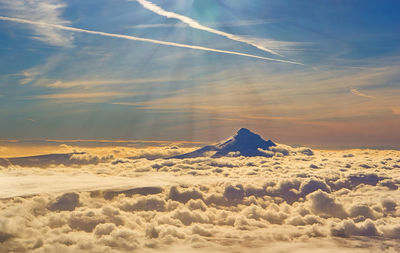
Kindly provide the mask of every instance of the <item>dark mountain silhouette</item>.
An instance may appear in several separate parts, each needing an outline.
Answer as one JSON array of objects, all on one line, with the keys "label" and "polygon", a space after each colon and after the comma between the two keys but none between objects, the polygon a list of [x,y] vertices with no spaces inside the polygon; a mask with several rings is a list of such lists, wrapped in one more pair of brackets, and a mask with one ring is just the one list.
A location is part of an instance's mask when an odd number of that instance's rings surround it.
[{"label": "dark mountain silhouette", "polygon": [[266,154],[259,149],[266,150],[273,146],[277,145],[270,140],[266,141],[256,134],[245,128],[241,128],[234,136],[225,141],[219,143],[215,145],[209,145],[189,153],[184,154],[173,157],[179,159],[200,157],[207,156],[207,153],[213,152],[212,158],[227,156],[233,153],[239,154],[242,156],[266,156]]},{"label": "dark mountain silhouette", "polygon": [[47,167],[51,165],[63,165],[68,166],[79,163],[90,163],[86,161],[79,161],[71,159],[73,155],[80,154],[86,154],[83,152],[73,152],[75,153],[59,154],[51,154],[32,156],[24,157],[4,158],[0,158],[0,166],[9,167],[7,166],[16,165],[24,167]]}]

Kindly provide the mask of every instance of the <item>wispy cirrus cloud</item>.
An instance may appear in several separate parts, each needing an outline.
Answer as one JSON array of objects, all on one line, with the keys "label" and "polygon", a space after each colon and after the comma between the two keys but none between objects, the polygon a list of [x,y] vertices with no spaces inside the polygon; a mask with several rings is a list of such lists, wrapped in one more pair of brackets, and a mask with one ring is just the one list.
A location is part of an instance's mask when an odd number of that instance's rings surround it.
[{"label": "wispy cirrus cloud", "polygon": [[372,96],[371,96],[361,92],[358,90],[353,88],[353,89],[350,90],[351,93],[358,96],[366,98],[373,99],[376,97]]},{"label": "wispy cirrus cloud", "polygon": [[[291,120],[295,122],[311,122],[315,125],[327,122],[349,121],[355,118],[382,116],[389,117],[388,113],[391,109],[393,114],[400,114],[397,91],[392,89],[393,96],[387,96],[388,90],[374,89],[374,97],[355,90],[359,93],[366,95],[368,99],[352,99],[355,94],[349,91],[348,84],[352,83],[355,87],[366,88],[393,78],[398,71],[398,67],[382,69],[365,69],[339,70],[332,72],[327,71],[303,73],[278,74],[265,77],[265,70],[260,69],[251,73],[249,69],[241,69],[251,74],[252,79],[247,80],[247,85],[243,86],[243,79],[237,77],[242,73],[228,75],[223,71],[208,76],[212,81],[195,90],[181,93],[173,93],[160,97],[154,97],[144,101],[130,100],[116,101],[112,103],[147,110],[181,112],[187,112],[211,115],[220,118],[229,118],[246,122],[250,120],[261,122],[265,119],[282,120]],[[305,104],[303,99],[311,96],[313,97]],[[291,87],[294,81],[301,89]],[[255,71],[255,64],[250,67]]]},{"label": "wispy cirrus cloud", "polygon": [[126,35],[111,33],[89,30],[77,28],[56,24],[47,23],[38,21],[34,21],[25,19],[0,16],[0,20],[26,24],[42,27],[46,27],[58,29],[67,31],[83,33],[123,39],[134,41],[138,41],[150,43],[154,44],[170,46],[211,52],[241,56],[252,58],[260,59],[270,61],[285,63],[300,65],[305,65],[298,62],[286,60],[277,59],[244,53],[239,52],[235,51],[223,50],[193,45],[184,44],[172,42],[157,40],[145,38]]},{"label": "wispy cirrus cloud", "polygon": [[295,51],[301,51],[306,50],[304,49],[310,50],[312,44],[307,42],[301,42],[283,41],[264,38],[257,37],[253,36],[241,36],[244,38],[249,41],[261,46],[272,49],[272,50],[281,52],[285,52],[285,54]]},{"label": "wispy cirrus cloud", "polygon": [[70,102],[68,101],[75,102],[79,101],[86,102],[91,102],[101,100],[106,100],[115,98],[119,98],[132,96],[137,94],[130,93],[126,92],[74,92],[70,93],[59,93],[49,94],[34,96],[33,98],[39,99],[52,100],[58,102]]},{"label": "wispy cirrus cloud", "polygon": [[52,56],[48,58],[44,64],[38,65],[24,70],[12,75],[19,78],[19,83],[23,85],[34,83],[41,79],[47,73],[53,69],[58,64],[59,64],[62,59],[62,57],[58,55],[54,56]]},{"label": "wispy cirrus cloud", "polygon": [[[62,12],[66,5],[62,0],[31,0],[27,1],[21,0],[2,0],[0,3],[0,9],[4,10],[10,15],[17,18],[28,19],[39,22],[61,25],[67,25],[71,23],[62,17]],[[54,46],[71,47],[73,44],[73,35],[56,28],[47,26],[33,26],[32,29],[34,32],[33,38]]]},{"label": "wispy cirrus cloud", "polygon": [[[206,26],[213,27],[232,27],[249,26],[266,24],[271,23],[271,21],[265,20],[241,20],[239,21],[229,22],[205,23]],[[188,27],[189,25],[185,23],[156,23],[152,24],[141,24],[129,27],[131,28],[138,29],[159,28],[180,27]]]},{"label": "wispy cirrus cloud", "polygon": [[182,78],[165,78],[162,77],[158,78],[141,78],[125,80],[121,79],[108,79],[103,80],[99,79],[87,80],[82,80],[64,81],[58,80],[45,85],[44,86],[51,88],[62,88],[85,87],[91,87],[108,85],[112,85],[135,84],[139,84],[160,83],[178,81],[182,81]]},{"label": "wispy cirrus cloud", "polygon": [[147,9],[159,15],[164,17],[176,19],[188,25],[193,28],[205,31],[222,36],[235,41],[245,43],[249,45],[253,46],[261,50],[272,54],[282,56],[277,52],[258,44],[253,41],[249,40],[245,37],[232,34],[211,28],[201,24],[195,20],[189,17],[162,9],[162,8],[155,4],[146,0],[137,0],[137,2]]}]

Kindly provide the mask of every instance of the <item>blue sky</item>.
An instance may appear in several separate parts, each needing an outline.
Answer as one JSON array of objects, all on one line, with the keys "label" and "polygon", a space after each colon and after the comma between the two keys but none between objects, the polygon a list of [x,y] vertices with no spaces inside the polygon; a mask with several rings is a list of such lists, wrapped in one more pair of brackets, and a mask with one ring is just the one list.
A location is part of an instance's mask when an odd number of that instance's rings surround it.
[{"label": "blue sky", "polygon": [[227,137],[241,127],[248,127],[271,139],[290,144],[296,143],[329,146],[354,145],[398,145],[400,121],[400,53],[400,21],[398,1],[338,1],[277,1],[255,0],[251,1],[225,0],[128,1],[124,0],[69,1],[59,0],[3,0],[0,6],[0,139],[130,139],[212,141]]}]

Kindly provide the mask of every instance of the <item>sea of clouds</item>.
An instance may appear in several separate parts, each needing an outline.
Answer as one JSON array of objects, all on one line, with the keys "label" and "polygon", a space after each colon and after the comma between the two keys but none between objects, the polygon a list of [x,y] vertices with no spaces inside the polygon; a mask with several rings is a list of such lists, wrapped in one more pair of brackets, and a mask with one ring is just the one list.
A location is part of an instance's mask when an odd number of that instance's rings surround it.
[{"label": "sea of clouds", "polygon": [[54,161],[35,167],[8,164],[0,167],[0,252],[218,252],[400,252],[400,151],[356,150],[324,151],[280,145],[266,152],[266,157],[243,157],[237,154],[222,158],[165,159],[161,158],[189,151],[178,147],[165,147],[132,151],[132,159],[123,158],[126,154],[120,151],[108,152],[113,155],[87,153],[75,153],[69,159],[75,161],[65,166]]}]

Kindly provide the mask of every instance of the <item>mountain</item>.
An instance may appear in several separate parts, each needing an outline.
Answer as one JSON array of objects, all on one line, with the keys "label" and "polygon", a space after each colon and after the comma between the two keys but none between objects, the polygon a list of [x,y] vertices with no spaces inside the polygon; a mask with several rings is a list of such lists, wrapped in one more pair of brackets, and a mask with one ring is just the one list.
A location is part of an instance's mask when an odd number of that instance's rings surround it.
[{"label": "mountain", "polygon": [[73,152],[75,153],[57,154],[50,154],[33,156],[23,157],[4,158],[0,158],[0,166],[9,167],[7,166],[15,165],[23,167],[47,167],[51,165],[61,165],[70,166],[74,164],[87,162],[84,160],[79,160],[73,159],[73,155],[82,155],[86,153],[82,152]]},{"label": "mountain", "polygon": [[259,149],[266,150],[273,146],[277,145],[270,140],[266,141],[256,134],[245,128],[241,128],[234,136],[225,141],[219,143],[215,145],[209,145],[189,153],[184,154],[173,157],[179,159],[200,157],[204,156],[208,156],[213,153],[211,157],[216,158],[225,156],[229,156],[233,154],[244,156],[266,156],[265,152],[260,151]]}]

